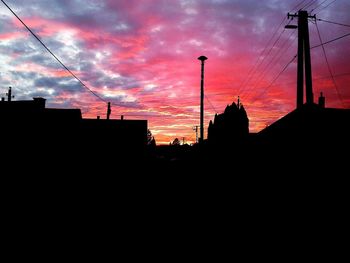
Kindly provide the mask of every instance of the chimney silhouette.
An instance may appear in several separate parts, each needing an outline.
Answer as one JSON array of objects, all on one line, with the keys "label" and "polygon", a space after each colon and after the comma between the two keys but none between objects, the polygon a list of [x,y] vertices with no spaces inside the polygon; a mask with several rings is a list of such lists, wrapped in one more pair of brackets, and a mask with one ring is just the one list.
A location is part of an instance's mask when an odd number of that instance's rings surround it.
[{"label": "chimney silhouette", "polygon": [[42,109],[45,109],[46,101],[47,100],[41,97],[34,97],[33,100],[38,107]]},{"label": "chimney silhouette", "polygon": [[318,100],[318,103],[321,108],[325,108],[325,97],[323,95],[323,91],[322,93],[321,91],[320,96]]}]

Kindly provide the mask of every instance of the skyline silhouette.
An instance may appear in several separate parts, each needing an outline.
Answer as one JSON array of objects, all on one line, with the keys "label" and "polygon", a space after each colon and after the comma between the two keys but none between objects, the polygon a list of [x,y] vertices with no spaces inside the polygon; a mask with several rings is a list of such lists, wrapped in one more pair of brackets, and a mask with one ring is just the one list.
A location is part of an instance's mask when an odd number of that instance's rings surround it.
[{"label": "skyline silhouette", "polygon": [[[272,5],[270,1],[215,1],[199,2],[173,1],[166,5],[159,1],[140,3],[133,1],[100,1],[94,4],[89,2],[81,8],[80,1],[61,2],[57,1],[14,1],[8,3],[53,52],[90,88],[104,99],[112,103],[111,119],[118,119],[123,115],[125,119],[145,119],[158,144],[168,144],[176,138],[185,137],[187,142],[194,142],[196,135],[192,127],[199,124],[199,83],[200,65],[196,58],[200,55],[208,56],[205,79],[205,139],[209,121],[240,95],[248,114],[251,132],[258,132],[295,108],[296,88],[296,60],[292,63],[270,87],[272,81],[297,52],[296,30],[284,30],[284,26],[288,24],[287,13],[297,11],[297,5],[317,14],[318,18],[350,25],[350,2],[339,0],[327,7],[328,1],[321,5],[321,1],[285,1]],[[5,7],[1,3],[0,52],[2,58],[0,64],[0,77],[2,98],[10,85],[14,88],[16,99],[22,100],[40,96],[46,98],[49,107],[60,108],[81,108],[84,118],[104,117],[106,113],[106,103],[100,101],[75,80],[46,52]],[[337,87],[332,83],[321,47],[311,50],[315,96],[322,91],[327,99],[327,106],[341,108],[350,106],[350,63],[348,59],[350,55],[349,38],[343,38],[325,46],[327,56]],[[323,43],[350,32],[348,27],[317,21]],[[310,39],[312,47],[320,43],[315,26],[310,23]],[[253,66],[260,64],[255,71]],[[276,45],[269,51],[275,41]]]}]

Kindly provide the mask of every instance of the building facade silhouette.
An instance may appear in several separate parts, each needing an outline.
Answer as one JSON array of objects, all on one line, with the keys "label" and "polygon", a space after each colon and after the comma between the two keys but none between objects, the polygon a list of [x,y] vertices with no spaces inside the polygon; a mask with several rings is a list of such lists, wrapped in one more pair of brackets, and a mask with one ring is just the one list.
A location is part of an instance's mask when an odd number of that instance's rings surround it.
[{"label": "building facade silhouette", "polygon": [[[32,100],[10,101],[0,100],[0,134],[1,138],[12,138],[3,143],[8,150],[15,149],[17,154],[23,156],[32,154],[33,149],[39,149],[39,155],[52,154],[62,151],[69,155],[78,155],[90,159],[96,158],[100,160],[104,159],[119,158],[141,158],[147,143],[147,120],[128,120],[122,119],[118,120],[106,119],[90,119],[82,118],[81,109],[67,109],[45,108],[46,100],[43,98],[35,98]],[[101,154],[108,151],[114,154]]]},{"label": "building facade silhouette", "polygon": [[344,157],[343,150],[350,148],[350,109],[329,108],[325,107],[325,99],[321,93],[319,104],[313,103],[306,103],[286,115],[261,131],[257,135],[260,147],[276,153],[283,154],[295,152],[297,157],[301,160],[307,160],[317,156],[319,160],[324,159],[331,159],[336,157],[340,159]]},{"label": "building facade silhouette", "polygon": [[223,144],[229,144],[236,143],[240,141],[245,140],[249,134],[249,120],[245,109],[243,105],[238,101],[238,103],[233,102],[231,105],[227,105],[225,111],[221,114],[216,114],[213,121],[209,121],[208,134],[208,139],[209,143],[214,144],[222,145]]}]

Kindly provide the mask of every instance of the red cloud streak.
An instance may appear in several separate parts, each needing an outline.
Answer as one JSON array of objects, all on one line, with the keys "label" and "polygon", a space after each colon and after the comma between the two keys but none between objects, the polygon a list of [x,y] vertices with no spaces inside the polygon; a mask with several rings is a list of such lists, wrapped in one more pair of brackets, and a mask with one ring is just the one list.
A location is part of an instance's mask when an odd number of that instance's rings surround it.
[{"label": "red cloud streak", "polygon": [[[61,1],[49,1],[36,1],[34,7],[29,9],[33,0],[20,5],[21,1],[11,1],[11,5],[28,25],[75,74],[104,99],[113,103],[112,118],[120,118],[121,114],[127,119],[147,119],[158,144],[167,144],[176,138],[192,143],[195,139],[194,126],[199,124],[200,62],[196,59],[201,55],[208,56],[205,66],[205,120],[206,124],[239,96],[247,111],[250,122],[250,132],[257,132],[295,108],[296,82],[296,61],[291,62],[284,72],[279,74],[297,53],[296,33],[284,29],[287,19],[281,22],[292,9],[302,1],[260,1],[102,1],[98,3],[74,0],[69,5],[84,5],[80,11],[69,10]],[[74,90],[58,88],[69,76],[25,30],[3,5],[0,12],[5,15],[1,24],[7,24],[0,31],[0,41],[2,81],[14,81],[23,88],[19,91],[30,95],[36,79],[47,77],[53,78],[58,85],[50,88],[56,90],[48,100],[54,106],[82,108],[85,117],[105,116],[106,105],[81,87]],[[324,46],[334,82],[330,75],[322,48],[314,48],[312,52],[313,78],[315,101],[320,92],[324,93],[329,107],[350,108],[350,37],[345,37]],[[340,0],[327,7],[328,2],[316,1],[309,7],[319,18],[350,25],[350,3],[346,0]],[[318,21],[322,41],[326,42],[350,32],[349,27]],[[314,24],[309,23],[311,46],[319,45],[320,41]]]}]

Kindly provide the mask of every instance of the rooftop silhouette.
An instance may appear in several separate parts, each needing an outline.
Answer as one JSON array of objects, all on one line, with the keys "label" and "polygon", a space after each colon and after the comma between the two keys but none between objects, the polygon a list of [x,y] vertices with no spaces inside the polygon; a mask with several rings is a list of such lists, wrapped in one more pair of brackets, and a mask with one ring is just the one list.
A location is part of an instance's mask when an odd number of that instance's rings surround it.
[{"label": "rooftop silhouette", "polygon": [[18,155],[24,153],[29,154],[33,146],[44,149],[48,153],[56,152],[61,150],[67,154],[74,153],[78,155],[91,156],[100,156],[96,153],[112,149],[115,153],[116,158],[124,157],[141,158],[145,151],[147,140],[147,120],[128,120],[122,119],[118,120],[108,119],[90,119],[82,118],[81,109],[67,109],[45,108],[46,100],[43,98],[34,98],[33,100],[11,101],[0,101],[0,120],[1,126],[0,133],[1,137],[12,137],[11,142],[7,142],[10,148],[18,149],[20,148],[24,151],[19,151]]},{"label": "rooftop silhouette", "polygon": [[224,113],[220,114],[215,114],[214,121],[210,121],[208,128],[208,141],[213,144],[217,144],[228,145],[232,146],[235,143],[239,143],[247,138],[249,133],[249,120],[246,112],[243,106],[238,99],[237,104],[234,102],[226,107]]}]

